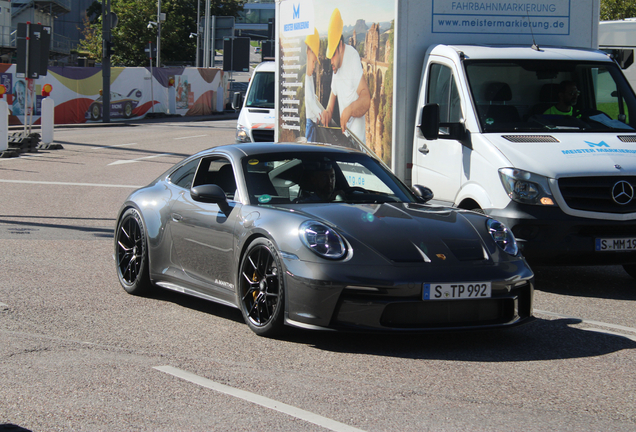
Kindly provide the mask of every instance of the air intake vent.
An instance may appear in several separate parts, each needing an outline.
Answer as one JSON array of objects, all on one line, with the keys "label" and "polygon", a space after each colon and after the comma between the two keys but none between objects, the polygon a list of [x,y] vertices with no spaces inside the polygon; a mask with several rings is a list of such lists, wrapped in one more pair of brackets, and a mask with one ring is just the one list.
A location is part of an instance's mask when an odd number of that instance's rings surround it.
[{"label": "air intake vent", "polygon": [[636,135],[627,135],[623,136],[618,136],[618,139],[623,142],[636,142]]},{"label": "air intake vent", "polygon": [[551,136],[541,135],[504,135],[502,137],[512,142],[519,143],[553,143],[560,141]]}]

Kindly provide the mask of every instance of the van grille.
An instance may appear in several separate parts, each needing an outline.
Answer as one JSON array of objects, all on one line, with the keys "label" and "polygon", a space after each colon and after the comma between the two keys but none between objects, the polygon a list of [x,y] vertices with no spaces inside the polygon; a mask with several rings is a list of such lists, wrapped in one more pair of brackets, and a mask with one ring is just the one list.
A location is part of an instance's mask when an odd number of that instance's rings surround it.
[{"label": "van grille", "polygon": [[257,142],[273,142],[274,140],[274,130],[272,129],[253,129],[252,132],[253,137],[256,143]]},{"label": "van grille", "polygon": [[[615,185],[621,181],[625,181],[631,185],[631,196],[636,190],[636,176],[627,176],[623,177],[611,176],[604,177],[580,177],[562,178],[558,180],[559,189],[567,204],[570,208],[578,210],[605,213],[614,213],[623,214],[636,212],[636,196],[629,200],[627,195],[618,198],[618,202],[622,198],[629,202],[623,204],[617,203],[613,198],[613,189],[615,195],[623,190],[615,190]],[[629,188],[626,184],[627,190],[629,196]]]}]

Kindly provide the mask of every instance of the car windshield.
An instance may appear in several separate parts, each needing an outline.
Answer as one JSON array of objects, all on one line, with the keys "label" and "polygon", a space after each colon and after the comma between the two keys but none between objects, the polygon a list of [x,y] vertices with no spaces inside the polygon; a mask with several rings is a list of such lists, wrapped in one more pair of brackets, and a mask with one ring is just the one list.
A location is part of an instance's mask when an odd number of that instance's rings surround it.
[{"label": "car windshield", "polygon": [[304,152],[295,154],[285,153],[244,157],[243,166],[250,202],[257,205],[338,202],[354,203],[417,202],[416,196],[378,161],[363,154],[341,153],[311,153]]},{"label": "car windshield", "polygon": [[273,109],[275,102],[274,98],[275,94],[275,76],[274,72],[256,72],[254,75],[246,100],[246,107],[253,108],[264,108]]},{"label": "car windshield", "polygon": [[466,60],[465,68],[482,130],[486,132],[525,132],[555,130],[567,132],[592,131],[634,131],[636,127],[636,101],[634,93],[616,64],[605,62],[504,60],[492,61]]}]

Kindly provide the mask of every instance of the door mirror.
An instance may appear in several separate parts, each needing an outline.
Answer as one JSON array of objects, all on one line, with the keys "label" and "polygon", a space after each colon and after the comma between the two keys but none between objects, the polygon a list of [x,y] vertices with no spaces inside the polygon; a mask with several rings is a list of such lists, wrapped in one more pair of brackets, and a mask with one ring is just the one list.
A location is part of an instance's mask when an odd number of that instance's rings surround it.
[{"label": "door mirror", "polygon": [[192,199],[199,202],[210,203],[217,203],[227,202],[226,195],[222,188],[215,184],[204,184],[206,185],[201,185],[191,188],[190,192]]},{"label": "door mirror", "polygon": [[428,140],[434,140],[438,139],[439,135],[440,120],[439,111],[439,104],[426,104],[422,109],[420,121],[418,127],[423,136]]},{"label": "door mirror", "polygon": [[412,189],[417,198],[422,202],[427,202],[431,200],[434,196],[434,195],[431,189],[427,187],[421,185],[415,184],[417,185],[413,185]]},{"label": "door mirror", "polygon": [[242,108],[243,102],[243,98],[241,93],[236,91],[233,95],[232,102],[232,108],[236,111],[240,111]]}]

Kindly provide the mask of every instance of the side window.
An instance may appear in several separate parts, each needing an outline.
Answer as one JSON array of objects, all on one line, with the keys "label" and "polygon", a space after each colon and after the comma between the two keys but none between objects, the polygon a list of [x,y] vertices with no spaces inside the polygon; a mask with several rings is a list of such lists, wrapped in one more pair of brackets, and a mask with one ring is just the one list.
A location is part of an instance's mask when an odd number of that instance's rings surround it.
[{"label": "side window", "polygon": [[199,163],[199,159],[195,159],[183,165],[173,172],[169,177],[169,181],[177,186],[181,187],[185,189],[190,189]]},{"label": "side window", "polygon": [[225,192],[228,199],[234,199],[237,191],[236,182],[233,169],[230,161],[224,158],[206,158],[201,160],[194,182],[194,186],[197,186],[207,184],[216,184]]},{"label": "side window", "polygon": [[443,65],[433,63],[430,68],[428,84],[427,103],[435,103],[439,105],[440,109],[440,122],[445,123],[455,123],[460,121],[462,117],[461,113],[460,100],[458,91],[454,77],[450,68]]}]

